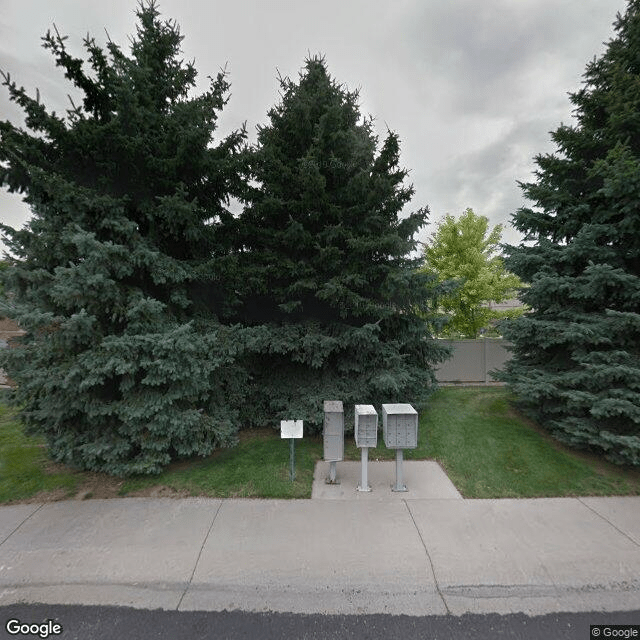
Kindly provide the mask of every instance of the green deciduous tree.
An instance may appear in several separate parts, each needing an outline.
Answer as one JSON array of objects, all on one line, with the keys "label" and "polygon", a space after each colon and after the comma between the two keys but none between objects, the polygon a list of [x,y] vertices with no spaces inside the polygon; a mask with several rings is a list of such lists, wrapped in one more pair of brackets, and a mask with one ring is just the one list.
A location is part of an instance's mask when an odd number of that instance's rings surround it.
[{"label": "green deciduous tree", "polygon": [[583,88],[570,95],[576,120],[572,126],[561,126],[551,135],[558,148],[555,154],[537,156],[537,181],[521,185],[525,195],[535,207],[522,208],[514,216],[514,224],[532,244],[508,248],[507,266],[531,285],[521,295],[532,311],[507,325],[503,332],[514,344],[514,356],[502,377],[509,382],[524,407],[559,438],[573,445],[592,448],[616,462],[640,464],[640,1],[630,0],[625,15],[619,15],[615,24],[616,36],[609,42],[605,53],[587,66]]},{"label": "green deciduous tree", "polygon": [[359,402],[421,401],[434,384],[433,364],[443,359],[444,351],[430,337],[433,308],[432,277],[417,272],[418,261],[408,257],[416,245],[414,234],[426,222],[427,208],[401,218],[402,207],[411,200],[413,188],[404,184],[406,171],[399,167],[399,139],[389,131],[379,150],[370,119],[360,117],[357,92],[350,92],[330,77],[323,58],[308,58],[298,82],[280,78],[282,101],[269,111],[269,124],[259,127],[258,142],[250,158],[251,176],[256,186],[247,192],[245,210],[239,222],[239,281],[237,285],[246,304],[231,319],[258,328],[252,370],[255,392],[251,394],[257,416],[301,417],[318,427],[322,421],[322,399],[340,398],[348,404]]},{"label": "green deciduous tree", "polygon": [[191,97],[197,70],[179,59],[182,37],[175,23],[161,21],[153,1],[138,8],[139,25],[128,56],[112,41],[103,49],[88,37],[84,42],[88,60],[73,57],[59,33],[48,33],[43,42],[83,99],[63,117],[50,112],[3,73],[10,96],[26,112],[26,130],[7,122],[0,123],[0,185],[24,194],[33,216],[24,230],[1,226],[12,255],[2,280],[13,298],[7,312],[26,332],[19,348],[3,352],[0,364],[18,384],[15,401],[24,405],[22,415],[29,429],[45,435],[54,458],[80,467],[118,474],[158,472],[172,457],[208,454],[217,446],[233,442],[237,415],[223,401],[241,372],[235,365],[240,333],[220,325],[191,296],[199,281],[217,279],[219,288],[225,287],[223,264],[229,252],[227,197],[239,184],[237,160],[245,132],[239,130],[213,146],[213,133],[229,87],[224,72],[212,80],[208,92]]},{"label": "green deciduous tree", "polygon": [[503,261],[499,254],[502,225],[498,225],[490,230],[487,217],[476,215],[470,207],[457,219],[450,214],[441,220],[424,251],[424,272],[437,275],[441,282],[454,281],[458,284],[452,291],[440,298],[440,304],[445,313],[450,314],[450,322],[446,325],[443,334],[449,337],[477,338],[481,329],[487,329],[492,322],[519,314],[521,310],[498,311],[487,306],[492,302],[499,303],[515,296],[517,288],[522,285],[519,278],[505,269]]}]

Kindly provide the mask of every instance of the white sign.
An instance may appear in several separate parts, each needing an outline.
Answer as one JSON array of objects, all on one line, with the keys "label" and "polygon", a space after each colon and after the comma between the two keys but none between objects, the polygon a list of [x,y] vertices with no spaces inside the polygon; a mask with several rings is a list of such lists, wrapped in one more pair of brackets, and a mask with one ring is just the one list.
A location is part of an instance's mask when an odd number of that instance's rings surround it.
[{"label": "white sign", "polygon": [[281,438],[303,438],[303,420],[281,420]]}]

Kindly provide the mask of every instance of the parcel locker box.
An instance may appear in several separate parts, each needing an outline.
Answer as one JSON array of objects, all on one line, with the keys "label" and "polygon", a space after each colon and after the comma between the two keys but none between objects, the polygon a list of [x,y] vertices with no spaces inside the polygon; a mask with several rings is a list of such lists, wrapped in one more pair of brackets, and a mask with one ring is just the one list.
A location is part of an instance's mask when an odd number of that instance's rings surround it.
[{"label": "parcel locker box", "polygon": [[357,447],[376,448],[377,443],[378,416],[373,405],[355,405],[355,439]]},{"label": "parcel locker box", "polygon": [[344,418],[343,405],[342,401],[324,401],[324,419],[323,430],[324,452],[324,460],[332,462],[338,461],[342,461],[344,456]]},{"label": "parcel locker box", "polygon": [[417,448],[418,416],[417,411],[409,404],[382,404],[383,430],[384,440],[387,448],[394,449]]}]

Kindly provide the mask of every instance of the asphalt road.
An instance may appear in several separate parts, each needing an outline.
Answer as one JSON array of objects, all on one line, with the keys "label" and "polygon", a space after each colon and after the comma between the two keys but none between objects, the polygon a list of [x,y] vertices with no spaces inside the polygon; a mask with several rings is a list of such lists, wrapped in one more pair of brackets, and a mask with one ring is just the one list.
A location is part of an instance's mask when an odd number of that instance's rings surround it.
[{"label": "asphalt road", "polygon": [[[0,638],[45,638],[67,640],[114,640],[120,638],[140,640],[260,639],[314,640],[325,638],[383,640],[401,639],[440,640],[489,640],[506,638],[524,640],[587,640],[591,638],[640,638],[640,610],[614,613],[597,612],[577,613],[560,613],[531,617],[522,614],[500,615],[495,614],[479,615],[414,617],[406,616],[374,615],[352,616],[338,615],[232,612],[191,612],[135,609],[122,607],[63,605],[21,604],[0,607]],[[589,625],[636,625],[630,629],[603,629],[598,633],[591,633]],[[26,635],[8,633],[22,625],[39,625]],[[55,624],[62,625],[61,633],[54,635],[49,630],[57,630]],[[52,621],[40,631],[39,626],[48,620]],[[9,620],[20,620],[8,625]]]}]

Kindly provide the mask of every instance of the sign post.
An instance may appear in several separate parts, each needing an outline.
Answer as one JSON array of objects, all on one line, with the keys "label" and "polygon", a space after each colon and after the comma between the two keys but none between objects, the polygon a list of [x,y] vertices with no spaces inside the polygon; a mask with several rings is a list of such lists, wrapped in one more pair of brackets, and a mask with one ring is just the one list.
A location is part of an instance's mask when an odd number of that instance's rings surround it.
[{"label": "sign post", "polygon": [[295,480],[295,439],[290,437],[290,478],[292,482]]},{"label": "sign post", "polygon": [[303,437],[303,420],[281,420],[281,439],[290,439],[290,477],[292,483],[295,479],[295,439]]}]

